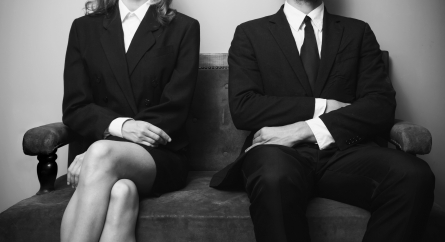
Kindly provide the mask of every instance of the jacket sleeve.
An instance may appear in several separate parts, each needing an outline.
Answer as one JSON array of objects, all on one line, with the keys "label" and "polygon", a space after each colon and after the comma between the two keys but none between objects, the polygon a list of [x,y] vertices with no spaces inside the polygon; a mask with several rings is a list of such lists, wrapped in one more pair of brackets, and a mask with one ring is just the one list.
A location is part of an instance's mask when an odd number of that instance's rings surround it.
[{"label": "jacket sleeve", "polygon": [[370,138],[388,133],[394,121],[394,116],[396,105],[395,96],[395,92],[388,80],[388,75],[384,67],[382,59],[382,53],[374,34],[367,23],[363,35],[359,59],[356,92],[356,99],[351,105],[329,113],[321,115],[320,117],[334,138],[339,149],[343,150],[366,138]]},{"label": "jacket sleeve", "polygon": [[[315,101],[315,97],[277,96],[267,95],[263,87],[261,74],[253,47],[248,36],[243,29],[243,24],[237,27],[229,52],[229,102],[232,118],[235,126],[239,129],[251,131],[255,131],[267,126],[280,126],[310,119],[314,116]],[[274,61],[272,57],[270,61]]]},{"label": "jacket sleeve", "polygon": [[63,123],[79,134],[87,138],[94,140],[103,139],[105,130],[106,130],[111,122],[111,121],[120,116],[118,114],[104,107],[102,107],[94,103],[90,82],[81,53],[81,50],[77,32],[76,19],[72,25],[70,32],[65,62],[64,77],[63,117]]},{"label": "jacket sleeve", "polygon": [[187,118],[191,103],[194,91],[198,73],[200,40],[200,29],[199,22],[195,20],[190,23],[182,38],[179,48],[179,52],[173,72],[169,81],[165,87],[161,95],[159,104],[149,108],[137,114],[134,118],[136,120],[142,120],[150,123],[160,128],[171,136],[182,129]]}]

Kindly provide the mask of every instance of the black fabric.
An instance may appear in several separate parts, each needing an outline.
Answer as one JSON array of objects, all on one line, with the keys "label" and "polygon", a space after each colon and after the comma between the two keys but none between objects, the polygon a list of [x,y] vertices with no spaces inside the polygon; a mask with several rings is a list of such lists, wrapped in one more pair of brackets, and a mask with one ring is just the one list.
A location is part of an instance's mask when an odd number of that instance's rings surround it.
[{"label": "black fabric", "polygon": [[367,230],[363,238],[364,242],[386,241],[390,242],[395,241],[413,242],[421,240],[434,199],[434,175],[426,162],[414,156],[398,151],[380,147],[373,143],[365,143],[343,151],[332,149],[320,151],[315,145],[305,145],[294,148],[275,145],[267,145],[255,147],[247,153],[244,159],[242,170],[245,182],[245,187],[251,202],[250,210],[257,242],[275,241],[280,242],[289,241],[310,241],[308,226],[306,219],[306,208],[309,200],[314,196],[331,199],[356,206],[370,211],[372,215],[368,223]]},{"label": "black fabric", "polygon": [[156,8],[150,8],[141,23],[133,38],[127,54],[125,54],[122,25],[118,7],[107,15],[84,16],[75,20],[71,28],[66,55],[64,77],[63,121],[68,127],[88,140],[93,141],[102,139],[105,131],[113,119],[120,117],[127,117],[148,122],[160,128],[170,135],[172,139],[167,148],[176,151],[180,150],[188,144],[188,140],[185,130],[185,124],[193,95],[198,72],[200,37],[199,22],[179,12],[170,23],[164,26],[160,25],[156,19]]},{"label": "black fabric", "polygon": [[[161,147],[149,147],[144,145],[138,144],[139,145],[148,151],[153,158],[156,165],[156,175],[150,194],[155,196],[159,196],[161,194],[181,189],[185,187],[188,173],[188,160],[186,156],[185,151],[177,151],[175,152],[165,148]],[[119,137],[112,136],[108,136],[106,140],[110,140],[122,142],[131,142]]]},{"label": "black fabric", "polygon": [[313,90],[282,7],[277,14],[245,23],[237,27],[229,52],[229,102],[233,121],[236,127],[253,133],[264,127],[281,126],[313,119],[315,98],[332,99],[352,105],[319,116],[336,142],[331,149],[320,151],[316,144],[307,144],[293,148],[275,145],[260,145],[245,154],[244,149],[252,145],[252,134],[247,139],[237,160],[213,176],[210,186],[224,190],[237,184],[243,175],[251,203],[250,212],[254,224],[257,241],[309,241],[305,211],[309,198],[315,195],[357,206],[369,210],[372,215],[363,241],[420,241],[433,200],[434,176],[425,162],[411,155],[378,146],[369,141],[380,135],[387,135],[393,123],[396,105],[395,92],[389,82],[378,43],[368,24],[358,20],[332,15],[325,10],[323,26],[323,43],[319,70]]},{"label": "black fabric", "polygon": [[[369,25],[361,21],[330,14],[325,10],[323,25],[323,47],[321,51],[321,60],[314,93],[311,88],[288,22],[282,8],[274,15],[243,23],[237,27],[229,52],[229,104],[234,125],[239,129],[255,132],[263,127],[280,126],[312,119],[314,114],[315,98],[332,99],[352,105],[321,115],[320,118],[334,138],[336,149],[345,150],[367,140],[371,140],[380,135],[386,137],[393,124],[396,105],[395,92],[390,84],[386,80],[388,76],[383,62],[380,47]],[[217,173],[211,182],[211,186],[217,188],[225,188],[233,185],[240,175],[239,165],[233,163]],[[248,148],[252,143],[252,135],[245,140],[244,147]],[[242,162],[244,153],[243,151],[234,163]]]},{"label": "black fabric", "polygon": [[301,48],[301,52],[300,56],[306,73],[308,77],[309,82],[313,91],[315,91],[315,84],[317,77],[320,62],[319,53],[317,42],[313,26],[311,22],[311,18],[308,16],[304,19],[305,25],[305,36],[303,44]]}]

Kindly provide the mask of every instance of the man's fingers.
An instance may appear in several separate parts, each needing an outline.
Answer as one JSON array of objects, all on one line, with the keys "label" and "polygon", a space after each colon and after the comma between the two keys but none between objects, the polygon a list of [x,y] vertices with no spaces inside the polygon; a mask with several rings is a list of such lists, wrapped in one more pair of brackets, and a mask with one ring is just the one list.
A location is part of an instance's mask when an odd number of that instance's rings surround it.
[{"label": "man's fingers", "polygon": [[267,142],[258,142],[260,143],[256,143],[246,149],[245,152],[246,153],[253,148],[257,146],[265,144]]},{"label": "man's fingers", "polygon": [[260,129],[259,131],[258,131],[254,134],[253,139],[257,138],[259,135],[260,137],[261,131]]},{"label": "man's fingers", "polygon": [[258,144],[255,144],[246,149],[245,152],[246,153],[253,148],[259,145],[260,145],[260,143],[256,143]]},{"label": "man's fingers", "polygon": [[262,136],[256,136],[258,137],[254,138],[252,144],[254,144],[259,143],[263,141]]}]

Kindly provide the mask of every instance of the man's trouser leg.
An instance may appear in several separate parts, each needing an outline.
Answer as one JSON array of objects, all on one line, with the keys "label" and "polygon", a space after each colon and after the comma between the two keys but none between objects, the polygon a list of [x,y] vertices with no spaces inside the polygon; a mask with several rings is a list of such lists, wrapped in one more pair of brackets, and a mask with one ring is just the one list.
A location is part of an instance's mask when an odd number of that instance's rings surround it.
[{"label": "man's trouser leg", "polygon": [[242,171],[245,179],[245,187],[250,199],[250,212],[254,226],[255,235],[258,242],[310,241],[307,222],[305,214],[308,201],[312,195],[314,183],[313,169],[307,159],[291,148],[273,145],[263,145],[255,148],[248,152],[244,158]]}]

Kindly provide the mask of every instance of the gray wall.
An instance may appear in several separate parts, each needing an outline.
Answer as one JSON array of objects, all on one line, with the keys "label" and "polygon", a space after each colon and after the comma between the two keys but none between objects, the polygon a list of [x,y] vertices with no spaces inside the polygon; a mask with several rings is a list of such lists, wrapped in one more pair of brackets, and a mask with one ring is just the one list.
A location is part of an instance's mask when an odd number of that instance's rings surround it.
[{"label": "gray wall", "polygon": [[[21,142],[24,132],[33,127],[61,120],[61,104],[63,93],[62,72],[68,33],[72,20],[82,14],[82,5],[85,0],[44,0],[36,1],[27,0],[23,1],[0,1],[0,108],[2,115],[0,122],[0,133],[2,137],[0,147],[0,211],[4,210],[15,203],[34,194],[38,189],[35,157],[24,156],[21,149]],[[421,157],[429,163],[436,175],[436,201],[445,208],[445,163],[442,158],[445,154],[445,149],[441,147],[445,142],[445,133],[441,122],[445,119],[445,96],[441,94],[445,89],[445,51],[444,12],[445,3],[440,0],[419,1],[415,0],[324,0],[330,12],[364,20],[369,23],[377,36],[382,48],[390,52],[392,65],[391,76],[397,91],[398,108],[396,117],[420,123],[433,133],[433,149],[431,154]],[[284,0],[174,0],[174,8],[199,20],[201,24],[202,42],[201,53],[212,53],[227,52],[236,26],[240,23],[248,20],[275,13]],[[64,148],[59,151],[59,175],[66,174],[66,164],[67,150]]]}]

